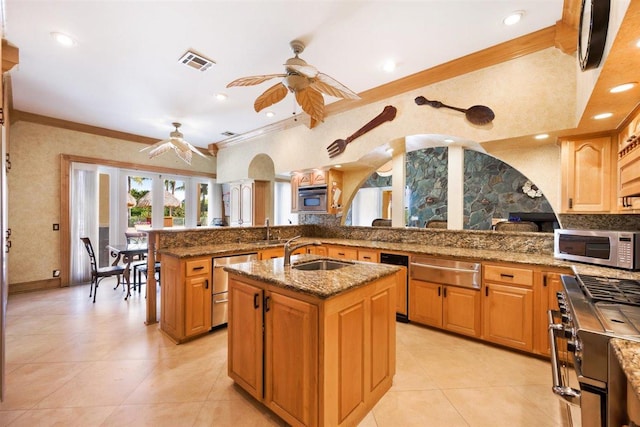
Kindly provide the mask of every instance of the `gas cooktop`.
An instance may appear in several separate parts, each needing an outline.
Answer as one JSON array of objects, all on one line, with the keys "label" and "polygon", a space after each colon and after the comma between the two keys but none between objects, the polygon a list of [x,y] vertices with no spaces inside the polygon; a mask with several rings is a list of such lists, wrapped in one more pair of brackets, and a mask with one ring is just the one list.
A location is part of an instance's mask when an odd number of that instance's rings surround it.
[{"label": "gas cooktop", "polygon": [[584,275],[579,275],[579,281],[583,284],[586,294],[594,302],[610,302],[620,304],[625,304],[637,307],[640,307],[640,281],[625,279],[620,279],[594,276]]}]

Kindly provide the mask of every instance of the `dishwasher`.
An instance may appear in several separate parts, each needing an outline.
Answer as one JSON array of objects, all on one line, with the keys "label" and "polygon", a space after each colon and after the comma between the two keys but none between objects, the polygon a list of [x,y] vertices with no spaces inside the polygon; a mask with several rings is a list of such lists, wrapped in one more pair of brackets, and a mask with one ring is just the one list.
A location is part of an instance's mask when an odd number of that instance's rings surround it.
[{"label": "dishwasher", "polygon": [[257,253],[248,253],[244,254],[238,254],[230,256],[212,258],[213,276],[212,315],[212,328],[218,327],[227,323],[228,319],[228,273],[224,271],[224,267],[229,265],[257,260]]},{"label": "dishwasher", "polygon": [[[383,251],[380,255],[380,263],[385,264],[389,264],[403,266],[408,268],[409,264],[409,258],[407,255],[391,253],[384,253]],[[403,313],[398,311],[396,314],[396,320],[405,323],[409,322],[408,317],[408,274],[407,276],[407,280],[404,284],[405,289],[403,293],[406,297],[404,303],[400,302],[403,306],[402,309]]]}]

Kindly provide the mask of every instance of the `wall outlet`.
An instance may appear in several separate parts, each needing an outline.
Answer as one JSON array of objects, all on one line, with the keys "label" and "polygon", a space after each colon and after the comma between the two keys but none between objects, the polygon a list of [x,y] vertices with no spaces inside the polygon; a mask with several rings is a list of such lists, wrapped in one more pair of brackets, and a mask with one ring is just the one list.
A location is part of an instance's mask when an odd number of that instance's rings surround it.
[{"label": "wall outlet", "polygon": [[60,270],[53,270],[53,277],[55,278],[60,277]]},{"label": "wall outlet", "polygon": [[59,231],[59,224],[53,224],[53,231]]}]

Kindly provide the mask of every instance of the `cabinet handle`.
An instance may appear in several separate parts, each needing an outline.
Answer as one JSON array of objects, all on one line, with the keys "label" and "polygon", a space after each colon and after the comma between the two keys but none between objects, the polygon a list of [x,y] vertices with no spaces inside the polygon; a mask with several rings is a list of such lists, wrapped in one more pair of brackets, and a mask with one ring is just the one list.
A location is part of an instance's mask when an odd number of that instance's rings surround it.
[{"label": "cabinet handle", "polygon": [[271,311],[270,310],[270,297],[266,297],[265,300],[265,312]]},{"label": "cabinet handle", "polygon": [[506,278],[513,279],[514,277],[514,275],[510,274],[506,274],[502,273],[500,274],[501,278]]},{"label": "cabinet handle", "polygon": [[569,198],[569,209],[572,209],[573,207],[573,199],[571,198]]},{"label": "cabinet handle", "polygon": [[205,279],[205,289],[208,289],[209,287],[209,280],[207,279]]},{"label": "cabinet handle", "polygon": [[214,304],[217,304],[226,303],[230,300],[226,299],[221,299],[223,300],[218,300],[214,301]]},{"label": "cabinet handle", "polygon": [[441,288],[439,285],[438,290],[438,297],[442,296],[441,295]]},{"label": "cabinet handle", "polygon": [[543,276],[543,286],[546,287],[547,285],[547,276],[545,273]]},{"label": "cabinet handle", "polygon": [[260,307],[259,304],[259,298],[260,294],[259,293],[255,293],[257,294],[254,294],[254,309],[258,309]]},{"label": "cabinet handle", "polygon": [[204,269],[204,266],[200,266],[196,267],[193,267],[192,270],[195,271]]},{"label": "cabinet handle", "polygon": [[338,255],[341,256],[345,256],[345,253],[341,252],[339,252]]},{"label": "cabinet handle", "polygon": [[443,291],[443,295],[445,299],[447,295],[446,289],[448,288],[444,287]]},{"label": "cabinet handle", "polygon": [[369,256],[363,256],[363,259],[369,260],[372,258]]},{"label": "cabinet handle", "polygon": [[485,288],[485,296],[488,296],[489,288],[487,285]]}]

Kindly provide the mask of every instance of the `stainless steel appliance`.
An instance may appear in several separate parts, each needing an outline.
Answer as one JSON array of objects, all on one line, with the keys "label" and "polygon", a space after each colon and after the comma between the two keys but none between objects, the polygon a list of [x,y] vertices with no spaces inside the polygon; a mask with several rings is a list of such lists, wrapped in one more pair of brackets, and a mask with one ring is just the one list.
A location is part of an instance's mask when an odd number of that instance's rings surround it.
[{"label": "stainless steel appliance", "polygon": [[[614,337],[640,341],[640,281],[634,280],[581,275],[574,276],[562,275],[563,291],[557,294],[559,311],[548,311],[553,385],[553,392],[567,403],[580,406],[582,427],[592,427],[619,426],[624,423],[625,412],[624,403],[614,391],[617,382],[611,380],[610,364],[608,346],[609,340]],[[573,387],[569,384],[570,370],[572,368],[578,381],[578,387]]]},{"label": "stainless steel appliance", "polygon": [[298,193],[298,212],[327,212],[327,185],[321,186],[312,186],[299,188]]},{"label": "stainless steel appliance", "polygon": [[[409,264],[409,258],[407,255],[391,253],[386,253],[382,252],[384,253],[380,253],[380,263],[396,265],[405,266],[408,270]],[[401,322],[408,323],[408,284],[409,276],[407,272],[407,280],[405,284],[405,295],[407,295],[406,303],[406,307],[404,307],[405,314],[400,313],[396,313],[396,320]]]},{"label": "stainless steel appliance", "polygon": [[257,260],[257,253],[248,253],[246,254],[239,254],[231,256],[221,257],[216,257],[212,258],[213,274],[212,317],[212,328],[226,324],[228,320],[228,273],[224,271],[224,267],[229,265]]},{"label": "stainless steel appliance", "polygon": [[554,254],[556,258],[631,270],[640,269],[640,232],[595,230],[579,230],[558,229],[554,230]]}]

